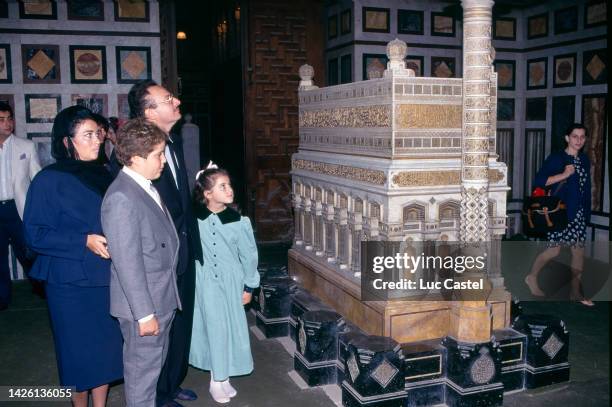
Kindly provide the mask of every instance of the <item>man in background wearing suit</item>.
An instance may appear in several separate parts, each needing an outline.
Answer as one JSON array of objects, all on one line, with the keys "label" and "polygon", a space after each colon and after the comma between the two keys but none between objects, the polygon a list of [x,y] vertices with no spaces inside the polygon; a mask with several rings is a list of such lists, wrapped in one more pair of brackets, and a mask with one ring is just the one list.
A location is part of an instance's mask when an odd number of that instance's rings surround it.
[{"label": "man in background wearing suit", "polygon": [[40,165],[35,146],[32,141],[17,137],[13,134],[14,128],[14,118],[12,108],[6,103],[0,101],[0,310],[6,309],[10,303],[11,295],[11,278],[9,268],[8,248],[10,243],[16,255],[27,273],[29,262],[26,255],[26,246],[23,229],[22,219],[27,191],[31,181],[40,169]]},{"label": "man in background wearing suit", "polygon": [[161,175],[165,162],[164,151],[167,137],[159,128],[143,119],[130,120],[121,130],[116,144],[117,158],[124,166],[104,195],[101,212],[102,224],[112,262],[110,288],[110,314],[118,318],[124,342],[123,357],[126,403],[128,407],[156,407],[156,385],[167,354],[169,333],[176,309],[182,309],[176,282],[176,268],[178,260],[179,240],[174,225],[164,204],[151,182]]},{"label": "man in background wearing suit", "polygon": [[172,126],[182,118],[179,108],[180,100],[167,90],[153,81],[147,80],[135,84],[131,89],[128,96],[131,117],[141,117],[154,124],[169,136],[165,152],[167,162],[159,179],[153,182],[167,208],[174,222],[180,241],[179,258],[177,270],[177,284],[183,306],[182,312],[177,312],[171,329],[168,355],[157,386],[158,406],[169,407],[182,407],[175,399],[184,400],[195,400],[198,396],[191,390],[180,387],[187,373],[190,347],[195,291],[195,260],[202,262],[202,252],[197,222],[192,210],[189,185],[193,180],[188,180],[180,136],[171,133]]}]

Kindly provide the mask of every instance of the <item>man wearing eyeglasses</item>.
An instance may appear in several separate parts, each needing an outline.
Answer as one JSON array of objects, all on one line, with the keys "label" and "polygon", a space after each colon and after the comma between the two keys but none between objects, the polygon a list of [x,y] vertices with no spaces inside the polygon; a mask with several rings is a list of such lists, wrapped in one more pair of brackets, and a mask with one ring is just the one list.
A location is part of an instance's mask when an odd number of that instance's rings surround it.
[{"label": "man wearing eyeglasses", "polygon": [[130,118],[143,117],[154,124],[167,134],[169,138],[165,151],[166,161],[161,176],[152,183],[158,191],[174,222],[180,240],[179,257],[177,269],[177,284],[182,305],[182,311],[177,312],[171,330],[167,357],[157,385],[157,405],[165,407],[181,407],[180,403],[174,400],[194,400],[198,397],[192,390],[180,388],[181,384],[187,374],[193,315],[195,288],[195,260],[203,261],[197,222],[192,212],[189,185],[180,135],[171,133],[172,127],[182,118],[179,108],[181,101],[164,88],[151,80],[137,82],[131,89],[128,95],[128,101],[130,109]]},{"label": "man wearing eyeglasses", "polygon": [[4,102],[0,102],[0,310],[6,309],[10,303],[11,295],[11,280],[8,261],[8,248],[10,244],[20,262],[27,268],[28,264],[22,219],[27,191],[31,181],[40,169],[40,165],[35,146],[32,141],[17,137],[13,134],[14,128],[14,120],[12,107]]}]

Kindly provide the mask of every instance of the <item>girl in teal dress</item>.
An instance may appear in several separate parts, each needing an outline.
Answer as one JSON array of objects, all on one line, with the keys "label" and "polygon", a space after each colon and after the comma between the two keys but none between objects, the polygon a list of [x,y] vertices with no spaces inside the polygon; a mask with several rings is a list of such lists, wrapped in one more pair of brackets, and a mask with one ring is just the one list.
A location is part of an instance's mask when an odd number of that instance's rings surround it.
[{"label": "girl in teal dress", "polygon": [[214,400],[220,403],[226,403],[237,394],[229,381],[229,376],[244,375],[252,372],[253,366],[246,315],[243,306],[251,301],[253,289],[259,286],[259,275],[257,270],[258,256],[250,220],[228,206],[233,202],[233,192],[227,172],[223,169],[211,168],[198,173],[194,190],[194,199],[204,257],[203,265],[196,261],[196,288],[192,338],[189,363],[196,368],[211,371],[210,392]]}]

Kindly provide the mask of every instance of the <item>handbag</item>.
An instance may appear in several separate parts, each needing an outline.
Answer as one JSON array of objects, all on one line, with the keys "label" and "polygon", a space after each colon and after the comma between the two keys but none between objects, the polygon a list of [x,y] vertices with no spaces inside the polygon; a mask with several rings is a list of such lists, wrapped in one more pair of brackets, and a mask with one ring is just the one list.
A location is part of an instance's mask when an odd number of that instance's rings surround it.
[{"label": "handbag", "polygon": [[560,197],[556,196],[565,183],[563,180],[556,188],[553,194],[549,191],[546,195],[541,188],[537,188],[533,191],[532,195],[524,200],[522,211],[523,231],[528,237],[541,238],[546,238],[547,234],[551,232],[558,232],[563,230],[567,227],[568,223],[567,207]]}]

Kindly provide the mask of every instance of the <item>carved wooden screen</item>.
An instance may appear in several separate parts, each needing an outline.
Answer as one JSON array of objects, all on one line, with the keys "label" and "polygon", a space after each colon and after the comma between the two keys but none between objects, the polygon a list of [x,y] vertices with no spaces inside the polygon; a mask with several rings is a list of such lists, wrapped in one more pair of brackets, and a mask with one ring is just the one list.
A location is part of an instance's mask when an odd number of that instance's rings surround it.
[{"label": "carved wooden screen", "polygon": [[298,106],[297,91],[299,80],[298,71],[300,66],[307,63],[315,67],[315,81],[324,79],[323,58],[324,43],[322,22],[323,1],[270,1],[249,2],[242,10],[247,13],[246,42],[243,65],[247,183],[250,198],[249,213],[255,221],[258,242],[263,243],[282,243],[291,241],[294,230],[290,195],[291,189],[290,171],[291,167],[291,156],[298,149]]}]

